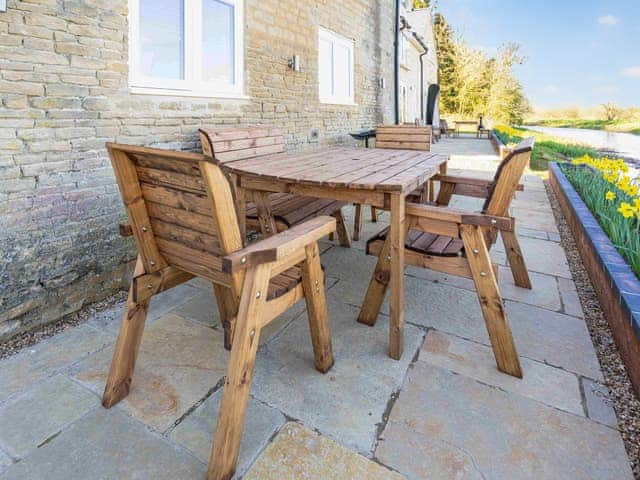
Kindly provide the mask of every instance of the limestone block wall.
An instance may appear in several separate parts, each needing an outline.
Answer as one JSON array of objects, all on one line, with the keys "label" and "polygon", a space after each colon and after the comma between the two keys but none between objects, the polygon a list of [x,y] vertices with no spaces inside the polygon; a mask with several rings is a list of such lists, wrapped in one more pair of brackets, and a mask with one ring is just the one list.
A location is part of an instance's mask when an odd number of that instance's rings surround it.
[{"label": "limestone block wall", "polygon": [[[199,149],[196,132],[201,125],[249,123],[273,124],[283,128],[289,148],[303,148],[316,141],[324,143],[351,141],[346,132],[393,120],[393,0],[245,0],[245,100],[135,95],[130,93],[128,83],[128,0],[8,0],[8,11],[0,14],[0,339],[57,319],[126,286],[134,253],[132,240],[119,238],[116,224],[123,219],[123,210],[104,144],[109,141],[178,149]],[[355,40],[355,106],[320,105],[318,99],[317,68],[317,26],[323,26]],[[300,55],[303,69],[299,74],[287,68],[287,60],[294,54]],[[320,140],[310,139],[311,128],[320,130]],[[386,78],[386,89],[379,88],[381,76]]]}]

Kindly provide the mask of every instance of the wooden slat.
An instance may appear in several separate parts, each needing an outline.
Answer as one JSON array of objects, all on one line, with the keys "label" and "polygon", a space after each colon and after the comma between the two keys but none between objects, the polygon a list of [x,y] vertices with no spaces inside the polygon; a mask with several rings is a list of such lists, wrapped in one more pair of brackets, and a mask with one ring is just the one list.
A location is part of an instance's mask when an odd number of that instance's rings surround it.
[{"label": "wooden slat", "polygon": [[222,254],[220,245],[217,238],[213,235],[190,229],[174,224],[167,223],[163,221],[152,218],[151,224],[156,237],[184,244],[188,246],[218,255]]},{"label": "wooden slat", "polygon": [[168,223],[180,226],[217,237],[217,231],[212,217],[199,214],[151,202],[147,202],[147,207],[150,217]]},{"label": "wooden slat", "polygon": [[206,192],[202,178],[190,175],[139,166],[136,171],[140,181],[154,185],[158,185],[194,193],[204,194]]},{"label": "wooden slat", "polygon": [[207,216],[212,216],[212,208],[211,203],[205,194],[196,194],[158,185],[142,183],[141,188],[144,197],[147,202],[151,202]]}]

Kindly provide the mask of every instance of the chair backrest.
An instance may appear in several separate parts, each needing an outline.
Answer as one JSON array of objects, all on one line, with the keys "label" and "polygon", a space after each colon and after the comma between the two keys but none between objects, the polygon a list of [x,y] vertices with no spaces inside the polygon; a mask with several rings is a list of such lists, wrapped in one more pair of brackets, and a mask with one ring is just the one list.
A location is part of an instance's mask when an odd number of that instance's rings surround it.
[{"label": "chair backrest", "polygon": [[278,129],[262,126],[235,126],[233,127],[222,127],[200,128],[200,137],[203,153],[208,156],[213,158],[222,163],[265,155],[285,152],[284,137]]},{"label": "chair backrest", "polygon": [[512,152],[501,162],[497,170],[489,188],[489,192],[482,209],[483,213],[499,216],[506,216],[510,205],[525,169],[529,163],[535,139],[531,137],[524,140],[514,148]]},{"label": "chair backrest", "polygon": [[381,125],[376,128],[376,140],[375,144],[376,148],[417,150],[430,151],[432,131],[432,126],[400,125]]},{"label": "chair backrest", "polygon": [[172,266],[214,282],[229,285],[229,275],[222,273],[222,257],[243,247],[230,184],[218,164],[205,155],[199,154],[108,143],[107,147],[136,242],[147,273],[155,272],[167,266]]}]

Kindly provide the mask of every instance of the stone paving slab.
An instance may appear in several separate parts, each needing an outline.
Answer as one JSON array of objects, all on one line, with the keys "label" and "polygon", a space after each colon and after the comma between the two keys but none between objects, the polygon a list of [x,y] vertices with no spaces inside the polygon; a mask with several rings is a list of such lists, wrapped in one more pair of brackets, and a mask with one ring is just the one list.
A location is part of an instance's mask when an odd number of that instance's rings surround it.
[{"label": "stone paving slab", "polygon": [[[599,364],[585,322],[580,319],[532,306],[506,300],[505,309],[512,329],[519,354],[541,362],[546,362],[554,366],[598,380],[602,380]],[[490,344],[476,293],[472,291],[440,284],[430,283],[425,288],[425,281],[421,279],[405,276],[405,321],[429,327],[486,345]]]},{"label": "stone paving slab", "polygon": [[81,325],[66,330],[33,346],[27,348],[15,355],[4,359],[0,361],[0,403],[12,395],[23,390],[48,377],[88,355],[102,349],[113,341],[111,337],[87,325]]},{"label": "stone paving slab", "polygon": [[252,392],[256,398],[313,428],[336,439],[342,444],[363,453],[370,452],[375,441],[377,426],[381,421],[391,396],[401,385],[408,365],[421,343],[425,332],[408,324],[405,330],[405,351],[400,361],[392,360],[388,355],[388,318],[382,315],[375,327],[369,327],[355,322],[359,310],[340,301],[341,292],[332,293],[333,288],[328,295],[329,316],[331,324],[335,364],[329,372],[323,375],[314,369],[313,356],[307,319],[300,318],[288,325],[280,335],[264,347],[258,354]]},{"label": "stone paving slab", "polygon": [[13,397],[0,407],[0,445],[15,457],[23,457],[31,450],[36,448],[61,431],[64,427],[99,405],[95,395],[61,375],[56,375],[31,389]]},{"label": "stone paving slab", "polygon": [[84,480],[88,479],[121,480],[135,480],[150,479],[157,480],[204,479],[206,474],[206,465],[187,453],[178,449],[159,436],[150,432],[141,424],[116,409],[107,410],[98,408],[81,419],[71,427],[31,454],[24,460],[11,466],[0,476],[0,480]]},{"label": "stone paving slab", "polygon": [[[147,314],[146,325],[149,325],[173,309],[180,305],[193,299],[201,291],[189,283],[185,283],[174,288],[163,292],[153,297]],[[98,328],[105,330],[113,335],[117,335],[124,312],[125,303],[122,302],[94,316],[88,323]],[[212,325],[213,321],[208,323]]]},{"label": "stone paving slab", "polygon": [[521,395],[562,410],[579,415],[584,416],[579,381],[575,374],[523,357],[521,363],[524,377],[520,379],[502,373],[497,369],[493,353],[490,347],[432,330],[428,333],[418,361],[437,366],[477,380],[483,383],[498,387],[503,390]]},{"label": "stone paving slab", "polygon": [[[219,331],[174,315],[169,314],[162,317],[145,329],[143,339],[130,394],[118,406],[155,430],[163,432],[215,387],[226,371],[228,356],[223,346],[223,334]],[[73,368],[71,374],[80,382],[101,396],[103,392],[111,360],[113,349],[109,348],[89,358]]]},{"label": "stone paving slab", "polygon": [[566,278],[558,277],[558,284],[564,311],[566,314],[582,318],[584,317],[582,307],[574,282]]},{"label": "stone paving slab", "polygon": [[244,478],[246,480],[283,480],[287,479],[324,480],[366,479],[371,480],[400,480],[404,477],[362,456],[355,453],[331,440],[316,433],[294,422],[288,422],[256,462]]},{"label": "stone paving slab", "polygon": [[[569,279],[572,278],[563,248],[556,242],[542,240],[520,236],[519,241],[528,270]],[[494,252],[504,252],[504,246],[500,243],[496,243],[492,249],[492,257]],[[507,264],[506,259],[500,263]]]},{"label": "stone paving slab", "polygon": [[[254,398],[250,398],[245,421],[236,473],[239,476],[250,466],[275,433],[285,423],[286,419],[279,411],[269,407]],[[212,447],[215,426],[218,416],[222,390],[220,389],[180,423],[171,433],[169,438],[177,443],[182,445],[190,451],[204,463],[208,463]]]},{"label": "stone paving slab", "polygon": [[7,454],[0,450],[0,473],[1,473],[9,466],[13,463],[11,457]]},{"label": "stone paving slab", "polygon": [[[409,372],[402,391],[390,415],[388,423],[376,450],[376,458],[410,478],[431,478],[425,471],[452,472],[447,478],[522,479],[576,479],[621,480],[633,478],[621,438],[617,431],[582,417],[561,411],[524,397],[508,393],[496,388],[419,361]],[[407,451],[410,445],[416,448],[409,462]]]},{"label": "stone paving slab", "polygon": [[582,381],[588,415],[593,420],[617,429],[618,424],[615,412],[612,406],[611,394],[608,388],[604,385],[585,378]]}]

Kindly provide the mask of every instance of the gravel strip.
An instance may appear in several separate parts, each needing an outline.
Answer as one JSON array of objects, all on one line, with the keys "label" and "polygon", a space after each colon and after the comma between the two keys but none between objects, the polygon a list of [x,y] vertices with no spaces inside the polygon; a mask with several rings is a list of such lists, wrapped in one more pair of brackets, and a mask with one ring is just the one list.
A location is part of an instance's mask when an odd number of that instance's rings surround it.
[{"label": "gravel strip", "polygon": [[600,307],[599,301],[580,256],[571,230],[561,210],[556,197],[548,182],[544,181],[545,185],[561,238],[561,244],[565,251],[582,306],[585,318],[603,373],[607,385],[611,392],[611,402],[617,415],[619,429],[626,448],[635,478],[640,480],[640,400],[635,393],[615,343],[607,321]]},{"label": "gravel strip", "polygon": [[99,312],[111,307],[115,304],[125,302],[127,295],[127,291],[120,291],[103,300],[86,306],[77,312],[70,314],[55,322],[37,328],[18,335],[0,343],[0,360],[17,353],[22,349],[33,345],[47,338],[57,334],[71,327],[81,324],[85,322]]}]

